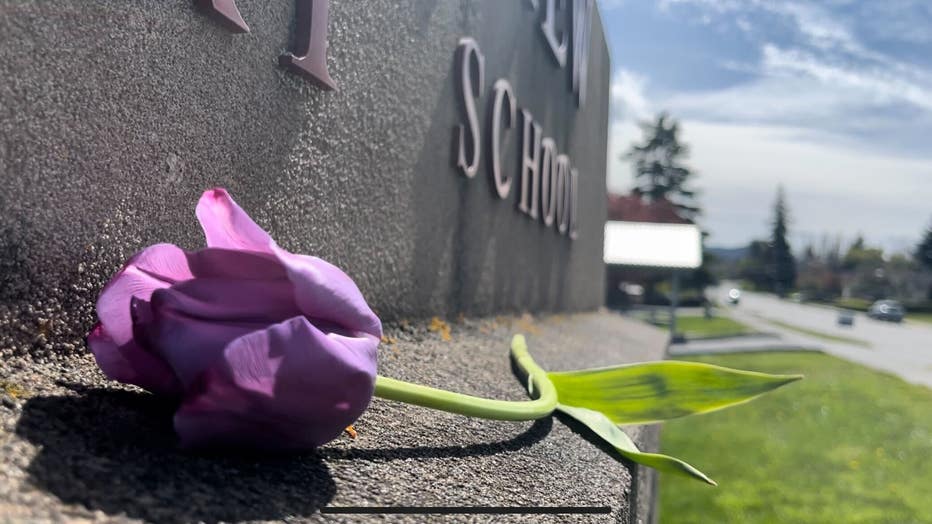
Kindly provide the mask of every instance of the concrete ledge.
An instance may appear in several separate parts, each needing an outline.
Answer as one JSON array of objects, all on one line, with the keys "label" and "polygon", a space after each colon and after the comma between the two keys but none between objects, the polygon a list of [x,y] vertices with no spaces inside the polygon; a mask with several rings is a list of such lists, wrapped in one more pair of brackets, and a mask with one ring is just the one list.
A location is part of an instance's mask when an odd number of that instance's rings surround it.
[{"label": "concrete ledge", "polygon": [[[542,506],[611,506],[612,515],[509,515],[505,521],[649,522],[654,494],[653,473],[609,456],[583,431],[559,418],[521,423],[476,420],[376,399],[357,425],[358,439],[342,438],[313,453],[296,456],[207,456],[179,452],[171,426],[172,407],[141,391],[106,381],[88,355],[43,362],[20,358],[0,363],[2,381],[0,479],[0,520],[156,521],[161,522],[267,520],[359,522],[360,515],[320,515],[320,509],[329,506],[446,506],[469,505]],[[610,312],[582,314],[466,320],[452,324],[449,342],[425,322],[390,325],[381,351],[380,372],[388,376],[504,399],[524,399],[522,389],[510,371],[507,355],[510,334],[526,332],[531,352],[546,369],[560,370],[662,358],[666,333]],[[659,432],[655,426],[627,430],[643,449],[656,450]],[[422,522],[425,516],[399,515],[387,519],[394,522]],[[497,520],[501,517],[461,516],[452,521]]]}]

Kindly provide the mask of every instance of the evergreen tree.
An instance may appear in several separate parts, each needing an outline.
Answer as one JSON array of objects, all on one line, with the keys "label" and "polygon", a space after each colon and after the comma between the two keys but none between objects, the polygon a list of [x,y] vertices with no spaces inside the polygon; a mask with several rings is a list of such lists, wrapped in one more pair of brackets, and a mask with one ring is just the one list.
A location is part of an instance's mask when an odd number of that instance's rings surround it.
[{"label": "evergreen tree", "polygon": [[918,263],[923,267],[932,270],[932,224],[927,229],[915,252],[915,257]]},{"label": "evergreen tree", "polygon": [[677,121],[662,112],[656,120],[641,123],[645,139],[643,143],[633,145],[626,158],[633,160],[637,192],[648,197],[652,201],[666,199],[673,203],[680,217],[692,220],[702,212],[696,202],[696,192],[688,187],[688,183],[695,173],[681,162],[688,156],[688,146],[680,141],[679,134],[680,129]]},{"label": "evergreen tree", "polygon": [[[932,224],[926,230],[914,254],[916,260],[921,267],[932,271]],[[932,284],[930,284],[927,291],[927,299],[932,301]]]},{"label": "evergreen tree", "polygon": [[782,186],[779,186],[774,207],[774,218],[770,245],[773,258],[773,266],[772,279],[775,292],[781,297],[794,287],[797,274],[795,260],[786,237],[787,235],[788,211]]}]

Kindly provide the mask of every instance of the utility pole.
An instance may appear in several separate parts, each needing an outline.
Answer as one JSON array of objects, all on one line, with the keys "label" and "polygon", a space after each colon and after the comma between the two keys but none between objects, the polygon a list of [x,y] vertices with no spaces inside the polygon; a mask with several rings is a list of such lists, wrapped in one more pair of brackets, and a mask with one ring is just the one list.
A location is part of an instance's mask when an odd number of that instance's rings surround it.
[{"label": "utility pole", "polygon": [[680,274],[678,270],[673,270],[672,274],[670,304],[670,320],[669,324],[670,334],[670,341],[671,343],[676,341],[677,334],[676,329],[676,310],[678,305],[679,285]]}]

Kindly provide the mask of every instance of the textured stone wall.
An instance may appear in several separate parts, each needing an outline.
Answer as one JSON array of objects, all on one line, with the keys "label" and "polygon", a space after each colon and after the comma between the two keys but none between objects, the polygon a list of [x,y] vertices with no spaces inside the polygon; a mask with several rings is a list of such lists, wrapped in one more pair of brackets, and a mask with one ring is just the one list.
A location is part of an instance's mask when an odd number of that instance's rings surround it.
[{"label": "textured stone wall", "polygon": [[[586,104],[577,110],[566,71],[555,66],[529,1],[333,1],[330,7],[328,66],[338,90],[325,92],[278,66],[278,56],[290,46],[295,26],[293,0],[236,0],[252,32],[236,35],[199,10],[191,0],[0,0],[0,351],[39,355],[76,349],[93,321],[93,301],[104,283],[132,253],[154,242],[171,242],[193,250],[203,243],[192,209],[205,188],[223,185],[281,245],[293,251],[319,255],[346,269],[383,319],[591,309],[602,304],[602,265],[609,60],[598,14],[593,19]],[[486,108],[492,81],[506,77],[512,84],[520,106],[528,108],[579,170],[579,238],[573,242],[516,212],[515,189],[508,200],[496,199],[484,166],[473,180],[458,174],[451,161],[453,129],[462,120],[454,83],[454,54],[459,38],[475,37],[486,58]]]}]

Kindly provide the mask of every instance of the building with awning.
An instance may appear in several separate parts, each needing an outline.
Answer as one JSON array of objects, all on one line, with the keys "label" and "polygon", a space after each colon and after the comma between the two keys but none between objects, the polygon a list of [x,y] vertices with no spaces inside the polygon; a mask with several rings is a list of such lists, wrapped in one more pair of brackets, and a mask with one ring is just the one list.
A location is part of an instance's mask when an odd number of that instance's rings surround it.
[{"label": "building with awning", "polygon": [[678,270],[698,268],[702,263],[702,242],[700,229],[695,224],[672,224],[624,221],[606,221],[603,257],[606,264],[645,268]]},{"label": "building with awning", "polygon": [[675,312],[679,299],[679,282],[682,271],[698,269],[702,264],[702,232],[696,224],[681,224],[623,221],[606,221],[605,228],[603,258],[606,265],[607,293],[607,304],[612,305],[613,294],[630,295],[636,284],[631,284],[624,276],[644,272],[667,272],[671,281],[670,306],[670,327],[671,339],[676,334],[676,317]]}]

